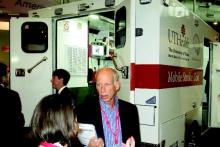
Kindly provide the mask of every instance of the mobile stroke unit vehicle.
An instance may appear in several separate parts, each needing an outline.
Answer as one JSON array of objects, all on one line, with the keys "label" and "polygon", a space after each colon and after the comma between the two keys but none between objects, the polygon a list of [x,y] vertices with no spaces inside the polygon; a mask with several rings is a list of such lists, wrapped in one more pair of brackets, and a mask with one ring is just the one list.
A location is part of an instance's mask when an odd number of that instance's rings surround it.
[{"label": "mobile stroke unit vehicle", "polygon": [[[212,126],[218,127],[220,121],[217,116],[219,110],[218,106],[219,88],[219,84],[220,58],[218,57],[220,53],[218,46],[219,34],[198,17],[187,9],[178,1],[154,0],[81,0],[66,4],[35,10],[29,11],[29,17],[25,18],[12,18],[10,21],[10,48],[11,88],[18,91],[21,96],[22,104],[27,126],[28,126],[34,108],[38,101],[44,96],[54,92],[50,82],[52,71],[58,68],[65,68],[70,72],[71,78],[68,87],[77,89],[81,95],[86,93],[80,91],[85,88],[89,87],[88,78],[88,69],[93,69],[93,71],[106,66],[115,68],[119,71],[121,80],[121,88],[119,92],[119,97],[134,104],[138,107],[140,122],[142,146],[179,147],[197,145],[199,136],[203,131]],[[204,81],[203,77],[206,64],[209,60],[211,64],[209,73],[212,80],[208,83],[210,86],[210,100],[204,101]]]}]

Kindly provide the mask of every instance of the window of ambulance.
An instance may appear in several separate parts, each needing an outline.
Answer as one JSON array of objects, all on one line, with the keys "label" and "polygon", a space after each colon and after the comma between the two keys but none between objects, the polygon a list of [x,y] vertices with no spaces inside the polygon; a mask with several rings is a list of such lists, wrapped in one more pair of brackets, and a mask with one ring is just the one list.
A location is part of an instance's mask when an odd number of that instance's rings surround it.
[{"label": "window of ambulance", "polygon": [[115,46],[116,48],[120,48],[124,47],[126,40],[126,9],[127,8],[123,7],[118,10],[117,11],[115,17]]},{"label": "window of ambulance", "polygon": [[22,50],[27,53],[43,53],[47,51],[48,47],[48,29],[47,24],[46,24],[43,22],[25,22],[21,27],[21,38],[22,42],[21,47],[22,45]]}]

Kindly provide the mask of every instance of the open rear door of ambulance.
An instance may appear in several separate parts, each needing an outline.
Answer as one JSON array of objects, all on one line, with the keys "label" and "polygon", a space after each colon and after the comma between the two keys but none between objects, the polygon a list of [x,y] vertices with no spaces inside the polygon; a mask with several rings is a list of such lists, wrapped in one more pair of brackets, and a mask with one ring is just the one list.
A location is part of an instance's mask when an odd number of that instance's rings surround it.
[{"label": "open rear door of ambulance", "polygon": [[131,90],[131,74],[130,76],[131,72],[130,73],[131,67],[131,63],[134,63],[135,53],[135,1],[131,0],[126,0],[128,1],[124,1],[117,6],[115,12],[115,49],[116,47],[114,54],[114,62],[115,67],[119,72],[121,84],[122,85],[118,94],[120,98],[130,102],[134,103],[134,94]]},{"label": "open rear door of ambulance", "polygon": [[211,44],[210,60],[210,76],[209,78],[211,79],[209,85],[210,93],[209,91],[210,102],[211,106],[208,108],[212,109],[210,110],[211,114],[210,122],[210,127],[216,128],[220,128],[220,83],[219,85],[220,81],[220,57],[220,43],[213,43],[215,44]]},{"label": "open rear door of ambulance", "polygon": [[16,90],[19,94],[21,98],[22,106],[22,112],[24,113],[25,121],[25,126],[28,126],[35,107],[41,98],[49,94],[52,94],[52,87],[50,82],[52,71],[52,30],[51,19],[27,18],[11,18],[10,23],[10,85],[11,89]]}]

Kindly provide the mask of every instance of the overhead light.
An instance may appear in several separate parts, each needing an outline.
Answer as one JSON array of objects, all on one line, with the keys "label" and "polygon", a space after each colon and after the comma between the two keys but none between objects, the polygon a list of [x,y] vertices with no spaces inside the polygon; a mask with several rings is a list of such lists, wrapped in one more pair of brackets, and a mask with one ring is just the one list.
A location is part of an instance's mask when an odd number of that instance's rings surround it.
[{"label": "overhead light", "polygon": [[90,18],[93,20],[98,20],[99,18],[99,16],[97,15],[89,15],[89,19]]},{"label": "overhead light", "polygon": [[9,30],[9,22],[6,22],[0,21],[0,30]]},{"label": "overhead light", "polygon": [[218,21],[216,20],[214,20],[213,23],[213,25],[218,25]]}]

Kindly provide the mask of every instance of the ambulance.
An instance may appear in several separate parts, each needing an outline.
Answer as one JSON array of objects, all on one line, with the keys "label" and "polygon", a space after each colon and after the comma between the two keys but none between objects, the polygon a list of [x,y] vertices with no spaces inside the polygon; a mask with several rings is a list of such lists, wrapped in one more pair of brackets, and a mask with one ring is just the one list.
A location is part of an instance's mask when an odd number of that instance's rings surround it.
[{"label": "ambulance", "polygon": [[[11,88],[19,92],[22,103],[22,110],[24,114],[26,122],[25,126],[28,126],[34,109],[39,100],[44,96],[55,92],[52,88],[50,81],[53,69],[64,68],[70,72],[71,78],[67,87],[80,90],[90,86],[88,78],[88,71],[92,70],[94,74],[96,70],[103,67],[110,67],[114,68],[119,72],[121,84],[121,88],[118,94],[119,98],[135,104],[138,109],[139,115],[142,146],[169,147],[199,146],[199,136],[211,126],[219,127],[220,123],[219,113],[220,97],[220,92],[218,83],[220,83],[219,46],[219,34],[202,20],[176,0],[79,0],[70,3],[29,11],[29,17],[23,18],[11,18],[10,23],[10,70]],[[208,60],[210,63],[209,73],[210,81],[206,83],[209,84],[209,100],[205,95],[204,90],[205,80],[203,79]]]}]

